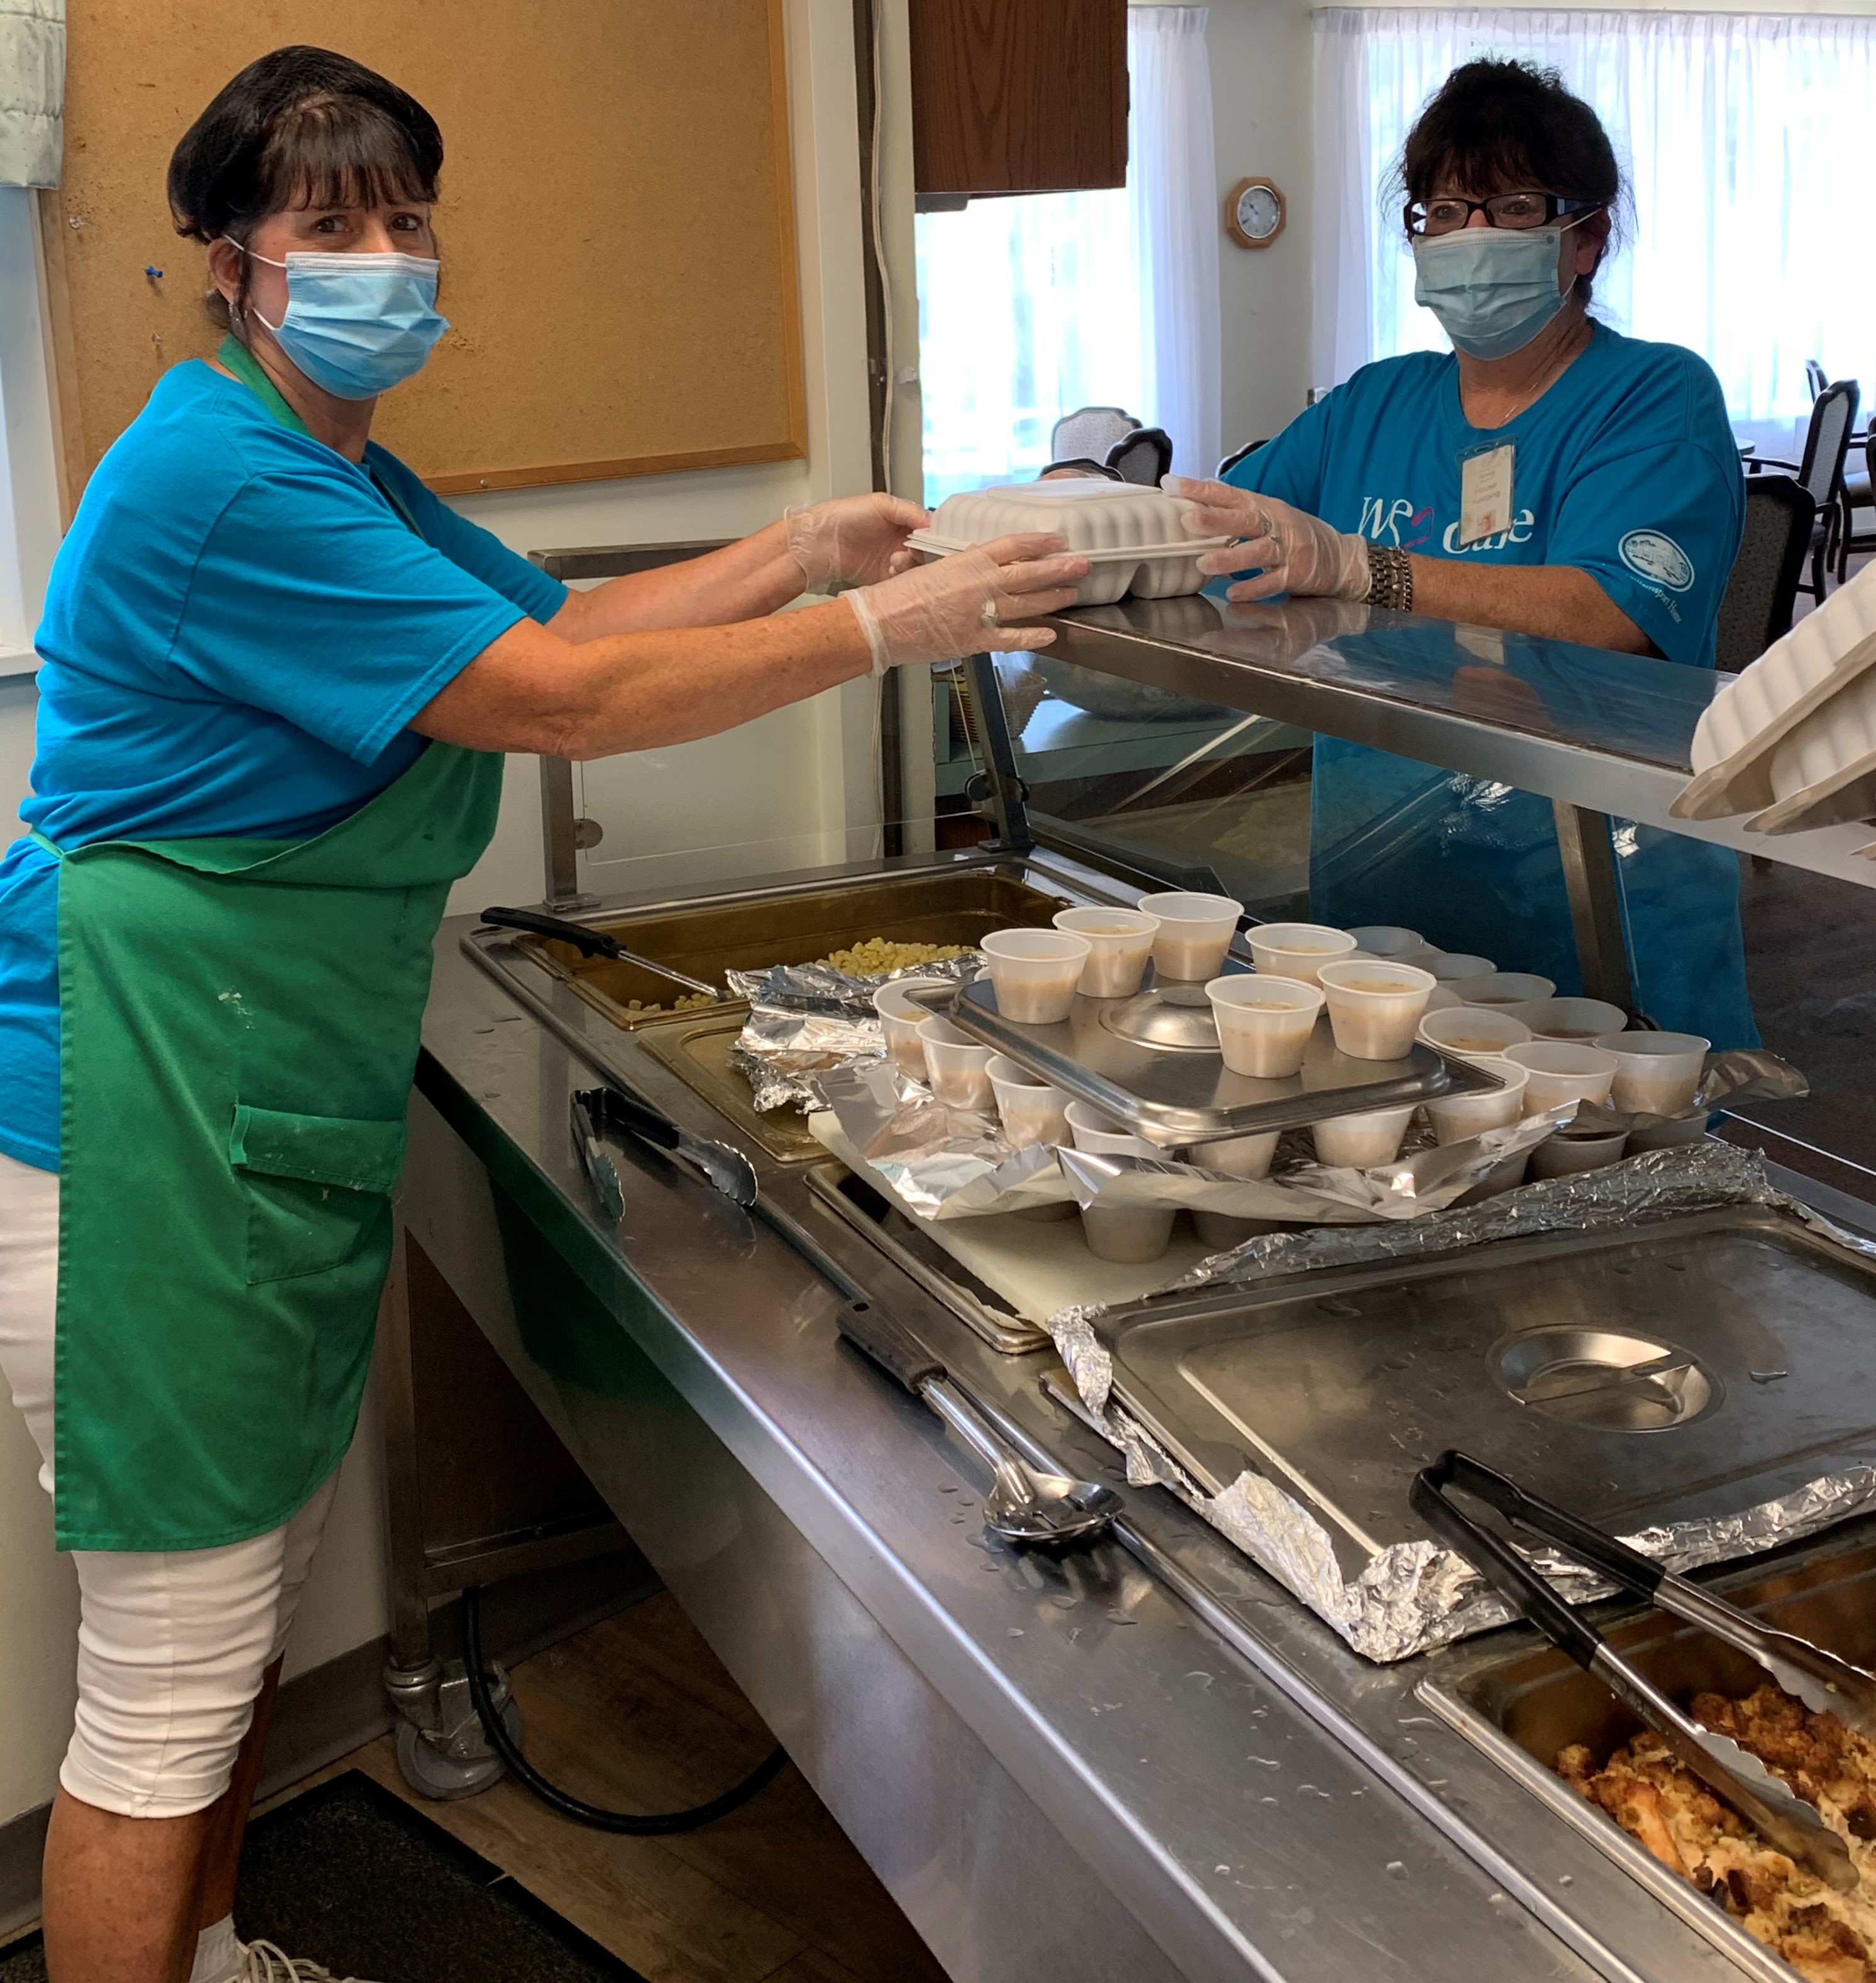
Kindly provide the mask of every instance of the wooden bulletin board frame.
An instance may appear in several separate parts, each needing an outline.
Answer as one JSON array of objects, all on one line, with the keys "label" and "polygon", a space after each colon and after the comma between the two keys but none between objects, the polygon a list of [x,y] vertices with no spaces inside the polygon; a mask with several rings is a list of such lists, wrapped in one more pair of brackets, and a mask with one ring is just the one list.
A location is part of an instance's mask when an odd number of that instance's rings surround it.
[{"label": "wooden bulletin board frame", "polygon": [[441,306],[454,324],[422,374],[381,400],[374,434],[444,494],[598,480],[805,458],[807,430],[782,0],[69,0],[65,183],[39,198],[45,296],[62,463],[71,501],[168,366],[213,349],[200,246],[175,236],[162,193],[169,150],[212,95],[243,64],[272,48],[304,40],[342,50],[402,83],[438,117],[447,152],[436,220],[444,270]]}]

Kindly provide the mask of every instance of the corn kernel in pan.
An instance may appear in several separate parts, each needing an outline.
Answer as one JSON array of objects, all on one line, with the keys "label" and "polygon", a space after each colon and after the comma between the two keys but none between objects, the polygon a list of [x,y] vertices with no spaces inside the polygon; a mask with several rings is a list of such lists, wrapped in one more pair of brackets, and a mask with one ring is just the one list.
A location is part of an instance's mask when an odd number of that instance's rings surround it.
[{"label": "corn kernel in pan", "polygon": [[971,946],[898,941],[876,936],[847,948],[839,950],[816,961],[856,978],[886,977],[896,971],[969,955]]}]

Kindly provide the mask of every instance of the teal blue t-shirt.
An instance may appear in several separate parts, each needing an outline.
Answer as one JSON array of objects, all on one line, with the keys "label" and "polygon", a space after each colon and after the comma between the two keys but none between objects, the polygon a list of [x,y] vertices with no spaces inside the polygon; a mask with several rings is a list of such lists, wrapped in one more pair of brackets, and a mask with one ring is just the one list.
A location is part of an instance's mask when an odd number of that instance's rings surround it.
[{"label": "teal blue t-shirt", "polygon": [[[1719,383],[1703,360],[1681,347],[1628,339],[1597,324],[1587,347],[1535,404],[1500,430],[1473,429],[1464,418],[1452,356],[1419,353],[1365,366],[1233,470],[1226,479],[1310,511],[1340,530],[1422,554],[1477,563],[1565,565],[1585,570],[1668,660],[1711,667],[1717,616],[1744,523],[1743,478]],[[1574,992],[1579,973],[1549,801],[1325,737],[1317,739],[1313,773],[1311,912],[1330,924],[1404,923],[1442,947],[1485,953],[1505,968],[1539,971]],[[1736,857],[1726,849],[1621,821],[1613,834],[1639,1002],[1662,1026],[1702,1033],[1721,1047],[1757,1043],[1745,982]],[[1458,543],[1462,463],[1467,453],[1509,440],[1516,448],[1509,528],[1469,548]]]},{"label": "teal blue t-shirt", "polygon": [[[390,453],[372,443],[361,468],[310,436],[281,428],[246,386],[193,360],[172,368],[95,471],[53,567],[41,628],[36,752],[24,819],[55,844],[229,835],[306,839],[345,818],[407,769],[425,744],[409,722],[475,655],[521,617],[549,620],[565,600],[565,588],[443,503]],[[0,861],[0,1152],[44,1169],[59,1162],[58,864],[32,841],[20,839]],[[422,533],[414,534],[384,494],[394,491]]]}]

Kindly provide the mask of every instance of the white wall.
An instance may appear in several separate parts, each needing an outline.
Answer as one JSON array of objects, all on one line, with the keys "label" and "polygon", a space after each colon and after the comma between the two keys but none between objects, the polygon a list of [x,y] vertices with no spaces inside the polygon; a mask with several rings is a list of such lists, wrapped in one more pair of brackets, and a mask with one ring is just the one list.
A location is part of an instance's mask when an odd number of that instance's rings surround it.
[{"label": "white wall", "polygon": [[[772,521],[789,503],[864,488],[869,482],[856,119],[849,0],[788,0],[789,85],[810,440],[807,461],[462,498],[461,508],[518,550],[738,535]],[[739,788],[761,796],[772,830],[826,830],[870,801],[872,686],[856,684],[685,751],[588,767],[586,805],[608,830],[601,854],[698,844],[712,831],[716,793]],[[49,1797],[70,1721],[75,1607],[70,1565],[52,1551],[49,1503],[35,1484],[36,1456],[16,1414],[0,1412],[0,1823]],[[290,1676],[376,1637],[385,1629],[382,1471],[377,1451],[375,1394],[370,1394],[286,1659]],[[454,910],[500,899],[538,901],[542,891],[537,770],[533,759],[511,760],[496,841],[451,899]],[[10,500],[25,523],[57,514],[42,383],[35,403],[31,355],[0,346],[13,389],[5,410],[14,470]],[[29,676],[0,680],[0,818],[11,812],[26,790],[35,694]],[[0,676],[5,675],[8,587],[28,595],[21,610],[31,620],[50,540],[45,529],[25,527],[18,574],[0,557]],[[22,333],[6,305],[32,266],[20,251],[24,203],[8,210],[0,195],[0,340]]]}]

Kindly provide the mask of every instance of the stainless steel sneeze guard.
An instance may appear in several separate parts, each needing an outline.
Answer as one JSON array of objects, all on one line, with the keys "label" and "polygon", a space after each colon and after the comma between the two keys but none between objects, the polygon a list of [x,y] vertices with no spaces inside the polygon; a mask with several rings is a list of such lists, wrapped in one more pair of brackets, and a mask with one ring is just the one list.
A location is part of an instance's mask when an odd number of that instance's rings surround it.
[{"label": "stainless steel sneeze guard", "polygon": [[[1334,1115],[1409,1105],[1449,1093],[1487,1091],[1500,1085],[1489,1075],[1416,1042],[1404,1060],[1383,1062],[1359,1059],[1338,1052],[1327,1018],[1318,1019],[1300,1075],[1281,1080],[1259,1080],[1230,1072],[1217,1052],[1157,1050],[1121,1036],[1108,1022],[1116,1007],[1131,1002],[1077,997],[1068,1020],[1054,1025],[1018,1025],[1000,1015],[990,978],[983,975],[963,986],[948,1005],[953,1022],[1073,1095],[1161,1144],[1182,1145],[1294,1128]],[[1161,994],[1174,998],[1204,997],[1201,987],[1174,985]]]}]

